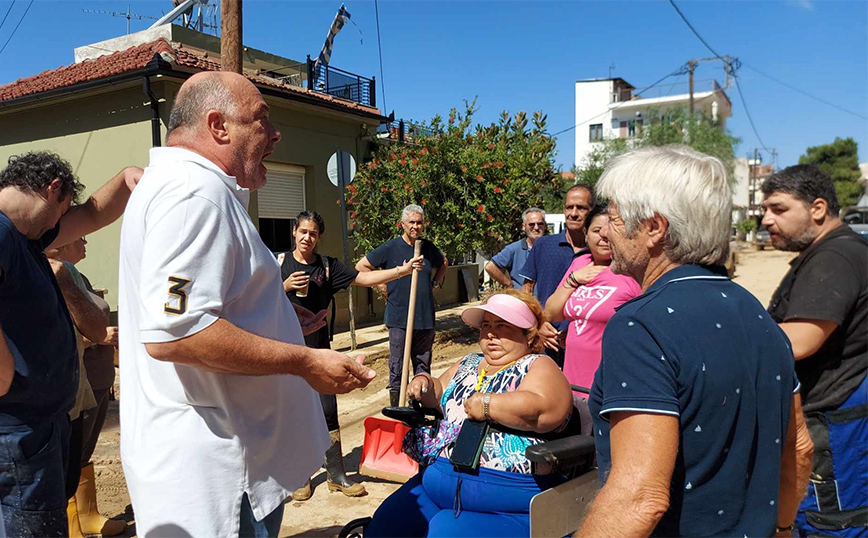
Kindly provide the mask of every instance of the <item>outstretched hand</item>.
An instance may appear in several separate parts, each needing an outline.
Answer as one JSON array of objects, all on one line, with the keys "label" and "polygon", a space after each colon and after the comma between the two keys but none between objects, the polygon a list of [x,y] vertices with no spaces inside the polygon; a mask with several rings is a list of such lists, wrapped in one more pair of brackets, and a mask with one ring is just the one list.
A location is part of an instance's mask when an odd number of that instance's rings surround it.
[{"label": "outstretched hand", "polygon": [[316,314],[305,308],[297,304],[293,303],[293,307],[297,315],[304,336],[314,333],[326,325],[325,318],[328,312],[326,308]]},{"label": "outstretched hand", "polygon": [[316,391],[322,394],[344,394],[356,389],[366,387],[377,373],[364,365],[366,355],[360,355],[353,359],[341,353],[326,349],[310,349],[313,356],[303,377]]}]

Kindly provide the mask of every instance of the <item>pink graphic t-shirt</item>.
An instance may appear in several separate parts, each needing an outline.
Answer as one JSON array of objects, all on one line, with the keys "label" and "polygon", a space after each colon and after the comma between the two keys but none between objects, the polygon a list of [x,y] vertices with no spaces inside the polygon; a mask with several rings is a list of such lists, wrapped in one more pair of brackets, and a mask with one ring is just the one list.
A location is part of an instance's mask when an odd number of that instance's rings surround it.
[{"label": "pink graphic t-shirt", "polygon": [[[614,274],[607,268],[591,281],[575,290],[565,304],[563,314],[569,324],[567,331],[564,372],[570,383],[590,388],[601,359],[602,336],[607,322],[614,315],[616,307],[641,294],[641,287],[632,277]],[[585,254],[574,259],[570,267],[561,282],[562,286],[570,273],[589,265],[592,261],[591,254]]]}]

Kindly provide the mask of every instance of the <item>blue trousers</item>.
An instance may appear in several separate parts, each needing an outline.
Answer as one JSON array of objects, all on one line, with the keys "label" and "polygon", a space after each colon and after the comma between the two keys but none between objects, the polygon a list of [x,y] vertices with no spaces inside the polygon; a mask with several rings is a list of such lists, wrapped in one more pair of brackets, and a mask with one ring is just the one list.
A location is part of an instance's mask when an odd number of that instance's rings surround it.
[{"label": "blue trousers", "polygon": [[66,511],[67,501],[65,487],[69,457],[69,441],[70,433],[68,417],[64,414],[37,426],[22,426],[10,431],[0,431],[0,501],[2,505],[3,521],[7,536],[60,537],[67,536],[68,531]]},{"label": "blue trousers", "polygon": [[530,534],[529,506],[533,496],[562,482],[562,477],[540,477],[481,468],[478,475],[456,473],[446,458],[438,458],[435,463],[413,477],[381,504],[364,534],[366,538],[395,537],[516,537],[527,538]]},{"label": "blue trousers", "polygon": [[795,525],[800,536],[868,537],[868,377],[840,407],[834,410],[806,413],[806,420],[815,448],[812,479],[809,484],[807,493],[800,506]]},{"label": "blue trousers", "polygon": [[240,538],[277,538],[280,530],[285,505],[281,505],[267,516],[261,521],[256,521],[247,494],[245,493],[242,500],[239,534]]}]

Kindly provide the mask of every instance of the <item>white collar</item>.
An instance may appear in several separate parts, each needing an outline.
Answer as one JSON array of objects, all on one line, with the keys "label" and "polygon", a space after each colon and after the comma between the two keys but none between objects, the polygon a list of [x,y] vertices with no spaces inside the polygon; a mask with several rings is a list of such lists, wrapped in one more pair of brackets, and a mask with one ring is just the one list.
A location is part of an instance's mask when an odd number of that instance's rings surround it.
[{"label": "white collar", "polygon": [[195,152],[184,148],[176,147],[157,147],[149,149],[149,166],[168,164],[185,161],[194,163],[199,165],[218,176],[242,204],[247,209],[250,197],[250,190],[239,186],[235,177],[227,174],[218,166],[210,160]]}]

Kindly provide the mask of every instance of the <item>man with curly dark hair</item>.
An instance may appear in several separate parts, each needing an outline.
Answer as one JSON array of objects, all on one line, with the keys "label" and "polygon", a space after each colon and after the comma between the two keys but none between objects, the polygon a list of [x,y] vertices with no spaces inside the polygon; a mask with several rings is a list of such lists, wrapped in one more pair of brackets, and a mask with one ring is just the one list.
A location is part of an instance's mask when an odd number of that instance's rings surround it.
[{"label": "man with curly dark hair", "polygon": [[114,222],[123,212],[130,194],[142,173],[140,168],[125,168],[80,205],[72,205],[84,187],[77,179],[68,162],[54,153],[42,151],[13,156],[0,174],[0,336],[0,447],[0,497],[6,534],[10,536],[67,536],[67,498],[65,487],[69,449],[69,421],[67,415],[74,401],[79,377],[76,343],[70,316],[50,266],[43,253],[46,248],[62,246]]}]

